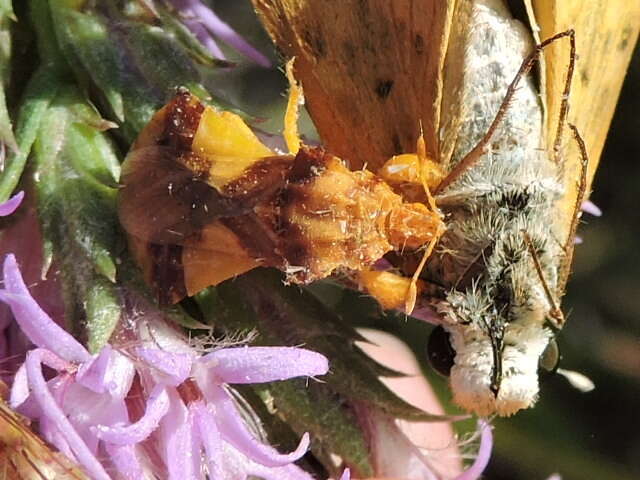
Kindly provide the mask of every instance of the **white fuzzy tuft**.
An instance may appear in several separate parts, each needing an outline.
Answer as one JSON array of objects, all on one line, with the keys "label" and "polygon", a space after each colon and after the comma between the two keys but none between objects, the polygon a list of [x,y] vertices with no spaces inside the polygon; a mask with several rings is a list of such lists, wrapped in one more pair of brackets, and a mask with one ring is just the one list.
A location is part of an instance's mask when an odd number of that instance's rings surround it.
[{"label": "white fuzzy tuft", "polygon": [[510,323],[505,330],[505,346],[501,356],[503,377],[496,397],[490,389],[493,360],[492,349],[489,337],[478,329],[462,328],[449,328],[452,345],[456,351],[455,364],[452,369],[450,380],[455,402],[462,407],[481,416],[486,416],[496,413],[501,416],[509,416],[522,409],[532,406],[536,401],[539,389],[537,372],[539,359],[552,336],[551,331],[538,325],[524,326]]}]

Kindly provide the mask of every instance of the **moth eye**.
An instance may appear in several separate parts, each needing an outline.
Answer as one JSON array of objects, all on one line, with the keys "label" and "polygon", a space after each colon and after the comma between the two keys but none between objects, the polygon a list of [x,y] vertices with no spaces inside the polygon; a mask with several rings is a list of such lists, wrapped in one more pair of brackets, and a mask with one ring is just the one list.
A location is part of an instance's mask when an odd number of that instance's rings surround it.
[{"label": "moth eye", "polygon": [[439,373],[445,376],[449,376],[452,367],[454,363],[455,351],[451,345],[449,335],[440,325],[434,329],[430,335],[427,346],[427,354],[429,362],[434,369]]},{"label": "moth eye", "polygon": [[555,373],[558,368],[561,356],[558,345],[555,339],[552,338],[543,352],[540,358],[539,363],[539,368],[542,374],[551,374]]}]

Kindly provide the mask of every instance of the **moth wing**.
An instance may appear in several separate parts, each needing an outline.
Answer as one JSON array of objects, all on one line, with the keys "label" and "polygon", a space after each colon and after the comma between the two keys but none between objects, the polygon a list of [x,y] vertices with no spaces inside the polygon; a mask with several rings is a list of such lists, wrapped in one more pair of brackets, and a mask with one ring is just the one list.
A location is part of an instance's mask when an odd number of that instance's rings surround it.
[{"label": "moth wing", "polygon": [[270,36],[287,57],[295,57],[295,73],[304,88],[307,106],[326,148],[334,154],[350,161],[353,168],[365,166],[375,172],[393,155],[416,151],[416,143],[422,124],[428,152],[433,159],[438,158],[438,136],[440,99],[442,88],[442,70],[453,12],[454,3],[437,0],[385,0],[325,2],[306,0],[252,0]]}]

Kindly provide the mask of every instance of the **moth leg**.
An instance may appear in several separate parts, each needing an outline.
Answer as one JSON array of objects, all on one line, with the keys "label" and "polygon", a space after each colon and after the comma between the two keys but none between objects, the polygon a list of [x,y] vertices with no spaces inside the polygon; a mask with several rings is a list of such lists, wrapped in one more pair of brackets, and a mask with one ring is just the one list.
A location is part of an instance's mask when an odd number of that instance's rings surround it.
[{"label": "moth leg", "polygon": [[[472,167],[475,163],[484,153],[499,125],[503,119],[516,92],[519,83],[523,77],[527,75],[546,47],[564,37],[569,37],[571,44],[572,59],[565,86],[565,94],[568,91],[573,73],[573,59],[575,59],[575,30],[568,30],[554,35],[536,46],[533,52],[526,57],[508,88],[504,98],[489,128],[482,139],[478,143],[449,173],[436,188],[434,192],[437,195]],[[568,99],[564,98],[562,104],[560,116],[563,123],[568,111]],[[561,140],[562,126],[559,124],[554,150]]]},{"label": "moth leg", "polygon": [[576,232],[581,215],[581,206],[584,201],[586,196],[588,168],[589,159],[585,144],[577,128],[573,124],[569,124],[570,129],[572,130],[573,136],[578,145],[581,158],[581,174],[578,188],[578,192],[574,206],[573,214],[568,236],[563,247],[565,254],[559,269],[558,296],[564,295],[564,289],[568,279],[573,256]]},{"label": "moth leg", "polygon": [[549,314],[549,317],[556,328],[561,328],[565,322],[565,317],[548,284],[545,278],[540,261],[532,241],[529,235],[526,231],[522,231],[524,239],[535,266],[536,271],[543,288],[548,301],[551,307]]},{"label": "moth leg", "polygon": [[294,76],[293,68],[295,59],[294,57],[286,63],[286,74],[289,85],[289,89],[288,100],[284,120],[284,128],[283,135],[290,153],[296,155],[301,145],[301,140],[299,136],[298,126],[299,106],[304,103],[304,99],[302,87],[298,84]]}]

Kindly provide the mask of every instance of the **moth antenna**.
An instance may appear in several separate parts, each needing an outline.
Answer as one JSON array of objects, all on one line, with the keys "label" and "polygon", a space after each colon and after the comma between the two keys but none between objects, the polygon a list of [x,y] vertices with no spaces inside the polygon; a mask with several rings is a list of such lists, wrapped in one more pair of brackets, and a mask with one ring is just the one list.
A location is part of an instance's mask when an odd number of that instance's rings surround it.
[{"label": "moth antenna", "polygon": [[[533,52],[526,57],[508,88],[504,98],[489,128],[482,139],[478,143],[451,171],[440,183],[436,188],[434,193],[437,195],[441,192],[474,165],[477,160],[484,154],[487,146],[491,140],[500,123],[503,119],[516,92],[519,83],[524,76],[529,73],[533,66],[540,56],[543,50],[552,43],[564,37],[569,37],[572,41],[572,58],[575,59],[575,34],[574,30],[568,30],[559,33],[536,45]],[[566,110],[568,110],[568,99],[564,98],[561,110],[561,117],[566,118]],[[573,75],[573,62],[570,65],[570,74]],[[562,127],[558,126],[558,134],[562,134]],[[569,77],[567,81],[566,85],[570,85],[571,77]],[[565,85],[565,92],[568,90]],[[555,142],[559,142],[558,137]]]},{"label": "moth antenna", "polygon": [[304,102],[303,90],[297,82],[293,73],[295,56],[286,63],[286,76],[289,83],[289,89],[287,105],[284,120],[284,128],[283,135],[289,151],[293,155],[297,154],[301,144],[298,129],[299,106]]},{"label": "moth antenna", "polygon": [[587,187],[587,180],[589,159],[585,143],[576,126],[570,123],[569,126],[578,145],[581,159],[581,176],[569,231],[566,241],[563,247],[565,254],[560,270],[558,293],[561,297],[564,293],[564,288],[568,280],[574,249],[574,242],[581,215],[581,206],[585,199]]},{"label": "moth antenna", "polygon": [[546,281],[538,256],[529,234],[523,230],[523,235],[529,251],[531,255],[538,275],[548,301],[551,306],[550,316],[554,321],[554,326],[560,328],[565,322],[565,318],[563,313],[558,304],[553,296],[548,284]]}]

